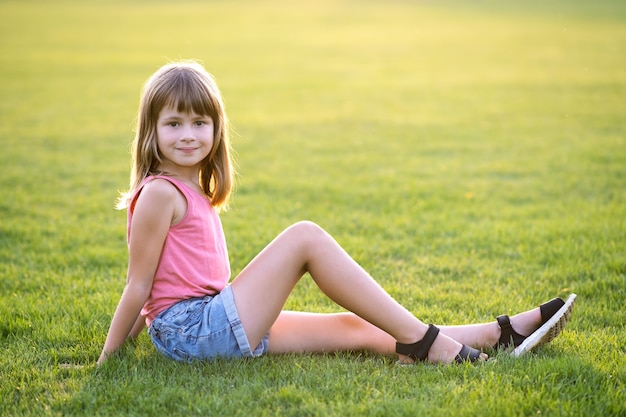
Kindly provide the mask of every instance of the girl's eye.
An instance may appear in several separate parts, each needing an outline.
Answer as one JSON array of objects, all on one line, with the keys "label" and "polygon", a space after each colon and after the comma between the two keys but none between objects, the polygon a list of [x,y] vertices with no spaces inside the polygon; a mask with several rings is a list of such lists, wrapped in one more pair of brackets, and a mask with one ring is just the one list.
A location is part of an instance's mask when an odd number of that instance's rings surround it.
[{"label": "girl's eye", "polygon": [[172,127],[177,127],[179,125],[178,122],[169,122],[168,125]]},{"label": "girl's eye", "polygon": [[196,126],[203,126],[207,124],[205,121],[196,121]]}]

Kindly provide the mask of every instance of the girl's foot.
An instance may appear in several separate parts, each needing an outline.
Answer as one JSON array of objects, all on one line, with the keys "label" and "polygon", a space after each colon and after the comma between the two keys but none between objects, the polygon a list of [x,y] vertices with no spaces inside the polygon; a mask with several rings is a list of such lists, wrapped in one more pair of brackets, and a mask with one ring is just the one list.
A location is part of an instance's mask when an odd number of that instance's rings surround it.
[{"label": "girl's foot", "polygon": [[[532,346],[524,348],[524,352],[533,348],[549,342],[558,335],[569,318],[576,295],[572,294],[565,303],[560,297],[551,300],[532,310],[518,314],[510,318],[505,315],[497,317],[497,321],[500,331],[500,336],[498,342],[492,347],[497,348],[507,348],[512,346],[517,348],[524,344],[532,343]],[[522,353],[516,353],[517,356]]]},{"label": "girl's foot", "polygon": [[423,338],[417,342],[410,344],[396,343],[396,351],[399,356],[399,363],[404,364],[410,364],[416,361],[427,361],[431,363],[449,363],[454,362],[461,363],[467,361],[471,362],[486,361],[488,356],[478,350],[459,343],[449,337],[439,333],[439,328],[431,324]]}]

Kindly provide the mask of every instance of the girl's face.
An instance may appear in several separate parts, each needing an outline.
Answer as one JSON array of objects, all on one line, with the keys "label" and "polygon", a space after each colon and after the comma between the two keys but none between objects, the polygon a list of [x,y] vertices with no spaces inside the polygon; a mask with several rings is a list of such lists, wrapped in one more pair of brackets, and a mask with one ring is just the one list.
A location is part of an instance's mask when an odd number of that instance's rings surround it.
[{"label": "girl's face", "polygon": [[165,107],[160,111],[157,123],[157,144],[162,156],[161,170],[177,173],[191,169],[195,170],[200,168],[200,164],[209,154],[213,146],[214,136],[213,120],[208,116],[198,115],[194,113],[181,113],[172,107]]}]

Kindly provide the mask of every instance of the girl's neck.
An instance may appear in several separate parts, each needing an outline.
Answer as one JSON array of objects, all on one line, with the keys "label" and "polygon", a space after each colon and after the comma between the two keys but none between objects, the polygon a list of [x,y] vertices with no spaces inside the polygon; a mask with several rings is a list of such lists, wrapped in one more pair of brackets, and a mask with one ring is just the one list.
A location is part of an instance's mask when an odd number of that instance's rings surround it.
[{"label": "girl's neck", "polygon": [[187,176],[182,176],[178,174],[174,174],[165,172],[165,175],[171,177],[180,181],[188,185],[197,186],[199,186],[199,182],[197,176],[194,178]]},{"label": "girl's neck", "polygon": [[165,168],[162,168],[160,174],[166,176],[173,178],[197,190],[202,191],[199,183],[199,171],[189,172],[174,172]]},{"label": "girl's neck", "polygon": [[166,172],[163,172],[162,175],[172,178],[188,186],[197,193],[201,195],[205,195],[205,194],[200,185],[197,176],[195,179],[191,179],[186,176],[182,176],[178,174],[174,174]]}]

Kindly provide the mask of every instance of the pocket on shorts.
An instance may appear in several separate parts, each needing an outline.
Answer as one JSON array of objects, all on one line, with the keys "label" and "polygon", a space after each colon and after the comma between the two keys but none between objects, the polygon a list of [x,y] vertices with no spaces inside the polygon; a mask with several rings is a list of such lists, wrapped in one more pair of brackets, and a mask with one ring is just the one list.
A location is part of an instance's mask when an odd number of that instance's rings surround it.
[{"label": "pocket on shorts", "polygon": [[204,306],[208,301],[205,299],[190,299],[178,303],[169,308],[162,316],[162,321],[174,328],[185,328],[198,321],[198,318],[202,312]]},{"label": "pocket on shorts", "polygon": [[193,331],[201,319],[203,308],[208,301],[205,299],[190,299],[175,304],[165,311],[157,316],[150,326],[149,333],[157,349],[174,359],[181,360],[188,360],[190,356],[184,349],[180,349],[181,345],[184,346],[187,340],[194,338]]}]

